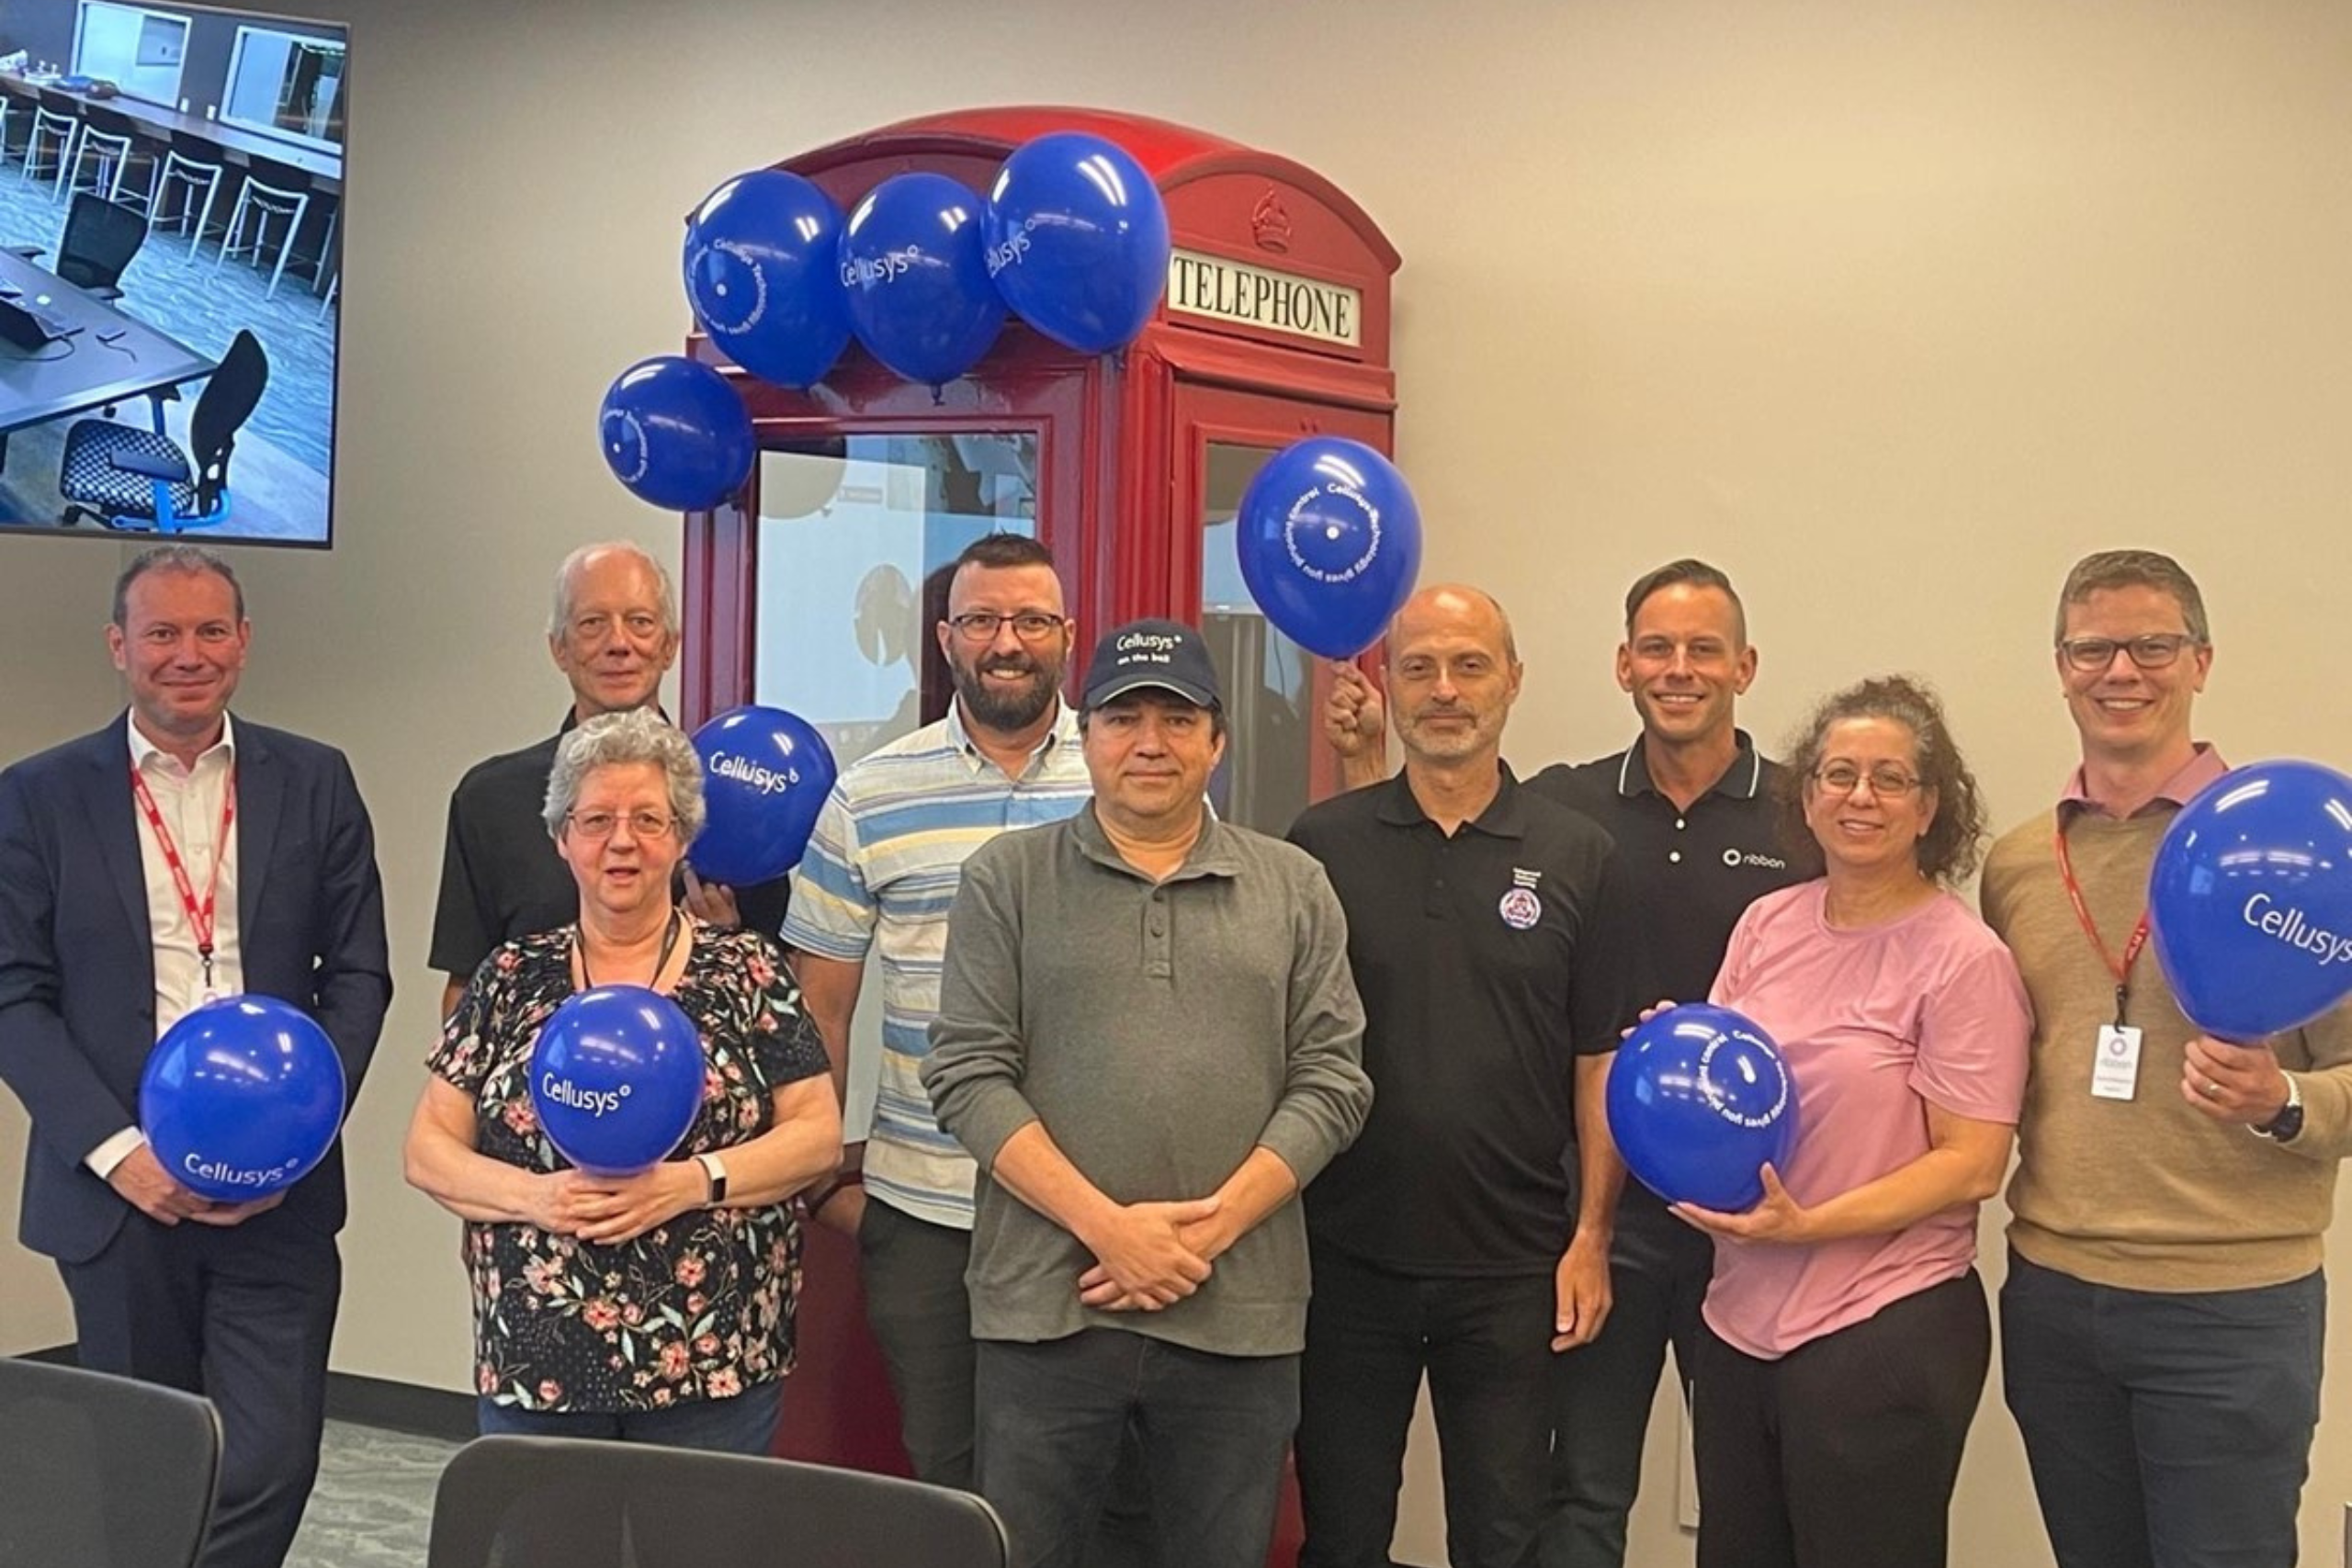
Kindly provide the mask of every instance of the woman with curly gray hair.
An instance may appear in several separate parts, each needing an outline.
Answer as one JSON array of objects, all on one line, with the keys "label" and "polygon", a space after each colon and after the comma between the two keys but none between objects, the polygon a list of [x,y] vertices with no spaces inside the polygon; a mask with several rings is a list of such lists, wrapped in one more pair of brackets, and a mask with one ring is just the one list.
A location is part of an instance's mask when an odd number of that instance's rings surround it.
[{"label": "woman with curly gray hair", "polygon": [[[687,739],[650,712],[635,710],[594,717],[564,738],[550,775],[544,819],[580,890],[578,923],[505,944],[482,963],[446,1025],[406,1142],[408,1179],[466,1221],[465,1254],[475,1294],[478,1412],[481,1431],[597,1437],[763,1454],[772,1438],[791,1357],[801,1236],[787,1199],[830,1174],[840,1157],[841,1125],[822,1047],[776,947],[758,932],[703,925],[674,902],[672,878],[705,818],[699,762]],[[566,1163],[538,1125],[529,1084],[531,1051],[550,1014],[578,990],[620,983],[666,993],[695,1025],[705,1051],[703,1106],[673,1157],[629,1177],[589,1176]]]},{"label": "woman with curly gray hair", "polygon": [[1931,691],[1905,677],[1867,680],[1824,701],[1788,750],[1787,827],[1820,846],[1827,874],[1758,899],[1736,926],[1710,999],[1752,1017],[1780,1045],[1797,1089],[1798,1143],[1784,1170],[1764,1169],[1765,1200],[1740,1215],[1677,1205],[1676,1213],[1717,1238],[1695,1385],[1696,1451],[1702,1501],[1701,1568],[1937,1567],[1946,1562],[1950,1497],[1989,1359],[1990,1321],[1974,1266],[1977,1208],[2005,1176],[2026,1076],[2030,1009],[2010,953],[1948,886],[1974,865],[1984,826],[1976,787]]}]

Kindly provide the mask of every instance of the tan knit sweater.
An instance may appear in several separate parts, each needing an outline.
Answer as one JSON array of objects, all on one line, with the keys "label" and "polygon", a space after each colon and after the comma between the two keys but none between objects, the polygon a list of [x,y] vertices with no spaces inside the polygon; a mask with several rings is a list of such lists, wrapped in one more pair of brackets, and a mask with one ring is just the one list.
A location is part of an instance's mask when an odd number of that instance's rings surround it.
[{"label": "tan knit sweater", "polygon": [[[2008,1191],[2011,1245],[2030,1261],[2095,1283],[2156,1292],[2199,1292],[2265,1286],[2300,1278],[2321,1267],[2338,1159],[2352,1150],[2352,1005],[2272,1041],[2283,1067],[2297,1077],[2306,1112],[2302,1134],[2284,1145],[2206,1119],[2181,1097],[2185,1045],[2198,1032],[2179,1011],[2151,946],[2132,966],[2127,1021],[2144,1032],[2135,1097],[2128,1101],[2094,1099],[2090,1088],[2097,1032],[2114,1018],[2114,978],[2073,912],[2055,859],[2051,812],[2004,835],[1988,858],[1981,889],[1984,916],[2014,952],[2037,1013],[2030,1074],[2019,1131],[2020,1162]],[[2069,807],[2068,851],[2086,901],[2109,953],[2119,957],[2145,903],[2150,864],[2177,808],[2163,804],[2126,821]]]}]

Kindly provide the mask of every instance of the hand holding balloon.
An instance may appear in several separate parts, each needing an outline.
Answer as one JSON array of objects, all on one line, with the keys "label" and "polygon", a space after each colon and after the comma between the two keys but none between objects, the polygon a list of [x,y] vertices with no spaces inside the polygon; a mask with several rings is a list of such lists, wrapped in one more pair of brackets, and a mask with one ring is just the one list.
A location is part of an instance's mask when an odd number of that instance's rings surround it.
[{"label": "hand holding balloon", "polygon": [[690,1160],[666,1160],[628,1178],[580,1175],[568,1191],[565,1213],[572,1230],[581,1239],[601,1245],[618,1245],[633,1239],[702,1204],[707,1191],[707,1179],[700,1164]]},{"label": "hand holding balloon", "polygon": [[1764,1196],[1756,1206],[1743,1213],[1724,1213],[1684,1201],[1668,1206],[1677,1217],[1709,1234],[1741,1241],[1801,1245],[1814,1239],[1809,1231],[1810,1212],[1791,1198],[1773,1166],[1768,1162],[1758,1170]]},{"label": "hand holding balloon", "polygon": [[1333,687],[1323,709],[1323,733],[1328,743],[1343,762],[1384,750],[1385,735],[1385,702],[1378,689],[1351,661],[1332,660],[1329,663]]},{"label": "hand holding balloon", "polygon": [[2287,1080],[2267,1041],[2238,1045],[2205,1035],[2190,1040],[2185,1054],[2181,1090],[2184,1098],[2200,1112],[2217,1122],[2259,1127],[2275,1122],[2289,1102]]}]

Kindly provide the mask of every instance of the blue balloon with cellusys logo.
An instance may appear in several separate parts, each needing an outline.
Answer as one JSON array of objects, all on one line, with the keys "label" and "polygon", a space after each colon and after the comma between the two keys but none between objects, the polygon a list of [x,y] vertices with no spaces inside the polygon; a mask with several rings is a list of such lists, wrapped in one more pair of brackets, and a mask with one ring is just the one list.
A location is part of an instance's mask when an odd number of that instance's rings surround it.
[{"label": "blue balloon with cellusys logo", "polygon": [[2316,762],[2281,759],[2238,768],[2204,790],[2175,817],[2159,846],[2150,874],[2149,908],[2154,949],[2167,982],[2185,1014],[2207,1033],[2244,1043],[2303,1024],[2352,995],[2352,777]]},{"label": "blue balloon with cellusys logo", "polygon": [[804,389],[820,379],[838,359],[851,336],[847,305],[836,269],[842,215],[831,197],[810,181],[785,170],[763,169],[740,175],[714,189],[688,220],[683,261],[685,293],[696,321],[728,356],[769,383]]},{"label": "blue balloon with cellusys logo", "polygon": [[750,414],[724,377],[708,367],[678,355],[646,358],[622,374],[608,389],[600,412],[600,441],[605,460],[616,479],[638,498],[665,509],[690,512],[711,510],[742,488],[751,472],[756,446]]},{"label": "blue balloon with cellusys logo", "polygon": [[841,235],[838,273],[855,337],[886,367],[907,379],[936,386],[960,376],[987,353],[1003,325],[1005,304],[988,276],[983,228],[984,204],[977,193],[948,176],[921,172],[897,175],[876,186],[854,209]]},{"label": "blue balloon with cellusys logo", "polygon": [[991,186],[985,220],[989,271],[1006,304],[1039,332],[1081,353],[1102,354],[1130,343],[1149,319],[1165,288],[1171,246],[1166,206],[1153,179],[1125,150],[1102,138],[1080,132],[1057,132],[1035,139],[1010,154]]},{"label": "blue balloon with cellusys logo", "polygon": [[822,737],[804,719],[779,708],[749,705],[722,713],[701,727],[691,739],[703,764],[707,821],[687,852],[691,866],[703,878],[733,886],[772,880],[797,865],[837,774],[836,761]]},{"label": "blue balloon with cellusys logo", "polygon": [[628,984],[591,987],[567,998],[548,1018],[533,1047],[529,1068],[531,1098],[541,1126],[559,1153],[580,1169],[595,1175],[624,1176],[643,1170],[668,1157],[691,1127],[704,1097],[706,1060],[698,1031],[672,998],[650,988]]},{"label": "blue balloon with cellusys logo", "polygon": [[1635,1029],[1616,1053],[1607,1083],[1606,1107],[1610,1128],[1630,1172],[1667,1200],[1725,1213],[1744,1213],[1763,1200],[1760,1168],[1768,1162],[1783,1174],[1799,1133],[1797,1091],[1778,1047],[1758,1025],[1736,1010],[1708,1004],[1684,1004],[1661,1011]]},{"label": "blue balloon with cellusys logo", "polygon": [[1374,643],[1415,587],[1423,547],[1418,506],[1403,477],[1384,456],[1361,443],[1340,437],[1313,436],[1295,443],[1269,459],[1246,490],[1237,515],[1238,561],[1245,584],[1269,620],[1298,644],[1324,658],[1351,658]]},{"label": "blue balloon with cellusys logo", "polygon": [[243,1202],[281,1191],[316,1168],[334,1141],[345,1107],[345,1077],[333,1041],[311,1017],[289,1002],[266,996],[236,995],[202,1004],[179,1018],[154,1045],[144,1067],[139,1092],[140,1125],[156,1159],[177,1182],[203,1198],[226,1202]]}]

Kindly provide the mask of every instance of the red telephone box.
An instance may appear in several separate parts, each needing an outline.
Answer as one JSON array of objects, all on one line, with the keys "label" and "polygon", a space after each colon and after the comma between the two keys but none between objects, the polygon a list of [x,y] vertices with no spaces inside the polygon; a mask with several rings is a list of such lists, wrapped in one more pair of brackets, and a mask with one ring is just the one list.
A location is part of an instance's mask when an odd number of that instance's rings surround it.
[{"label": "red telephone box", "polygon": [[[1163,302],[1133,344],[1114,355],[1080,355],[1013,321],[973,371],[938,389],[901,380],[854,345],[819,386],[795,392],[757,381],[696,333],[688,352],[730,376],[753,416],[762,455],[740,504],[688,518],[685,554],[686,640],[682,711],[688,724],[751,700],[788,707],[824,731],[842,764],[944,713],[951,694],[931,636],[944,596],[933,575],[976,536],[997,528],[1034,533],[1053,550],[1079,629],[1075,679],[1100,632],[1138,615],[1170,615],[1202,626],[1220,664],[1234,736],[1216,792],[1227,818],[1275,832],[1338,783],[1329,749],[1317,742],[1325,681],[1315,660],[1265,624],[1240,583],[1231,521],[1247,483],[1272,453],[1307,434],[1341,434],[1393,451],[1390,282],[1400,258],[1363,209],[1324,177],[1291,160],[1172,123],[1078,107],[973,109],[900,122],[782,161],[849,209],[882,179],[908,170],[944,173],[985,196],[1006,155],[1038,134],[1073,129],[1112,139],[1137,159],[1162,191],[1175,243]],[[803,1362],[786,1402],[786,1451],[880,1468],[901,1465],[886,1385],[853,1296],[855,1266],[838,1236],[812,1234],[802,1320]],[[858,1010],[870,1028],[880,1004],[871,993]]]}]

